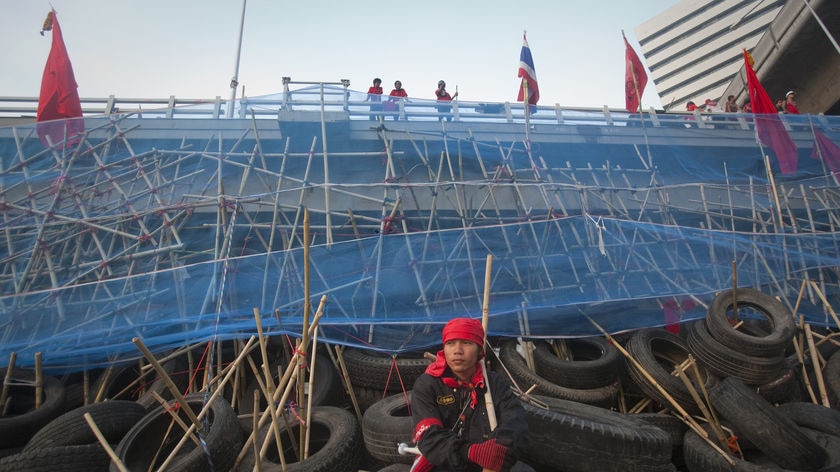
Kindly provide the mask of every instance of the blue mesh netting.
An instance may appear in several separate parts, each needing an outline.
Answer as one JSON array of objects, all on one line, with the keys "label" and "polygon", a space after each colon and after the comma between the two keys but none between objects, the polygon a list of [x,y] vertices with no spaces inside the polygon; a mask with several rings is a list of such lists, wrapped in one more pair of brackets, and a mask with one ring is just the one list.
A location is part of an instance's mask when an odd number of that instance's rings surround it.
[{"label": "blue mesh netting", "polygon": [[254,116],[227,120],[197,118],[202,109],[188,109],[175,118],[145,114],[85,118],[86,134],[67,145],[44,146],[34,125],[0,128],[0,288],[0,363],[14,351],[25,366],[40,350],[49,369],[74,369],[140,356],[131,339],[137,337],[156,350],[204,340],[241,338],[256,334],[255,309],[267,333],[300,335],[308,287],[311,315],[326,296],[320,340],[396,352],[437,346],[441,325],[454,316],[481,316],[487,255],[491,254],[489,329],[491,335],[548,337],[597,335],[589,317],[611,332],[702,317],[714,293],[734,285],[754,287],[778,296],[811,323],[833,324],[822,295],[830,305],[838,301],[838,185],[813,142],[817,131],[836,143],[839,121],[831,117],[784,117],[799,150],[799,169],[795,175],[779,175],[772,151],[757,142],[748,116],[646,116],[643,124],[636,116],[572,110],[538,109],[526,134],[522,115],[507,116],[510,105],[458,104],[453,122],[438,122],[433,102],[415,100],[405,106],[406,120],[371,121],[363,94],[348,92],[328,111],[292,95],[250,100],[242,109],[272,113],[272,119]]}]

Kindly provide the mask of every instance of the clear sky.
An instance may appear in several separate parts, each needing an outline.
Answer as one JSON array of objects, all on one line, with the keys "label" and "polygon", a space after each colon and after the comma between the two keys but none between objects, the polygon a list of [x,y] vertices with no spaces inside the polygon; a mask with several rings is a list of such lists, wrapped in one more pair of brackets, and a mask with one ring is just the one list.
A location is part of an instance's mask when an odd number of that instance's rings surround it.
[{"label": "clear sky", "polygon": [[[679,2],[675,0],[483,0],[366,2],[325,0],[248,0],[238,78],[248,97],[281,92],[283,75],[298,81],[351,81],[351,89],[366,91],[373,77],[382,77],[386,94],[398,78],[411,97],[433,99],[437,81],[444,78],[451,94],[457,86],[462,101],[515,101],[519,85],[517,74],[523,31],[527,31],[541,93],[540,105],[624,108],[625,50],[621,35],[623,29],[633,47],[640,53],[634,27]],[[37,97],[52,33],[38,34],[50,6],[55,7],[82,97],[153,98],[177,97],[194,99],[230,96],[229,84],[234,73],[242,0],[0,0],[0,66],[0,96]],[[651,79],[641,101],[644,108],[661,106]]]}]

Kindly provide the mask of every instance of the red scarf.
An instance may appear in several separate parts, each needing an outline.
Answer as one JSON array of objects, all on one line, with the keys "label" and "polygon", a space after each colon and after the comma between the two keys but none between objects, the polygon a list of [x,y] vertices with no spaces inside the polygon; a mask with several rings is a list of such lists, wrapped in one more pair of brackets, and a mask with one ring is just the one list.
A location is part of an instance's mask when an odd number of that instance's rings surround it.
[{"label": "red scarf", "polygon": [[[471,393],[470,408],[475,409],[477,402],[477,396],[476,389],[484,387],[484,377],[481,368],[477,368],[470,382],[464,382],[452,376],[451,371],[447,371],[447,366],[445,358],[444,351],[440,349],[437,353],[435,361],[426,368],[425,373],[438,378],[447,386],[451,388],[467,388],[471,389]],[[448,372],[450,375],[444,376]]]}]

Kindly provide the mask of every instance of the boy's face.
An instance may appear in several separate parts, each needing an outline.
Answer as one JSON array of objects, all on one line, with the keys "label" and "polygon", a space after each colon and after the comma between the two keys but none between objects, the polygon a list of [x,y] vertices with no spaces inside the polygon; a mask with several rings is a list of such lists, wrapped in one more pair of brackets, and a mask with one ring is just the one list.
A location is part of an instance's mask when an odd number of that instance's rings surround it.
[{"label": "boy's face", "polygon": [[445,358],[448,366],[459,379],[463,381],[471,381],[475,372],[480,356],[480,346],[470,341],[457,339],[453,339],[445,343],[443,347]]}]

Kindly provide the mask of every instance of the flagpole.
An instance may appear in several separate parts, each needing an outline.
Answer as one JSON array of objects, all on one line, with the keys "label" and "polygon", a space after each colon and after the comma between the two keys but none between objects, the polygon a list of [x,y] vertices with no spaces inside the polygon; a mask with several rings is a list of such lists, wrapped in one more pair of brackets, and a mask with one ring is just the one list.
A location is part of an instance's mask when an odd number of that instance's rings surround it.
[{"label": "flagpole", "polygon": [[530,98],[528,88],[528,81],[523,78],[522,81],[522,86],[524,90],[524,98],[523,105],[524,103],[525,132],[526,146],[529,148],[526,150],[530,151],[530,135],[529,137],[530,124],[529,120],[530,114]]},{"label": "flagpole", "polygon": [[238,79],[241,51],[246,5],[247,0],[243,0],[242,7],[238,41],[233,77],[230,83],[231,92],[230,99],[226,108],[226,118],[232,118],[237,88],[239,84]]}]

